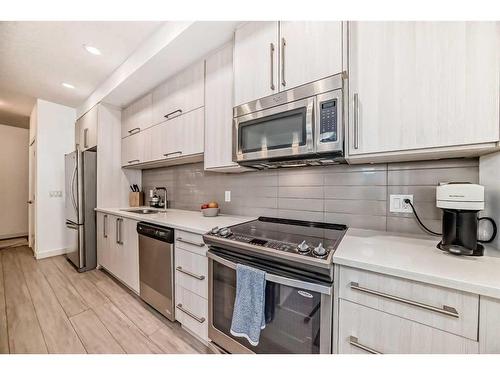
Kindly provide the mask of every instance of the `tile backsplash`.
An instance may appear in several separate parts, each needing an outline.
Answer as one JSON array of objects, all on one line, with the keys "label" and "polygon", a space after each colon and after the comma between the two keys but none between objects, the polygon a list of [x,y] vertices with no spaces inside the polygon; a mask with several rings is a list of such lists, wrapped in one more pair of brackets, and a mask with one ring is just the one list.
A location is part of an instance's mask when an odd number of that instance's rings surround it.
[{"label": "tile backsplash", "polygon": [[[286,169],[231,174],[204,171],[203,163],[183,165],[156,169],[144,170],[142,176],[143,187],[148,197],[149,189],[159,186],[166,186],[171,208],[191,210],[199,210],[201,203],[214,200],[219,203],[222,213],[238,215],[279,217],[346,224],[351,227],[402,232],[423,233],[412,214],[390,213],[389,208],[389,194],[413,194],[415,207],[420,217],[427,226],[436,231],[441,231],[441,212],[435,205],[435,191],[438,183],[453,181],[479,183],[479,159],[450,159],[435,161],[381,164],[349,165]],[[227,190],[231,191],[231,202],[224,202],[224,193]]]}]

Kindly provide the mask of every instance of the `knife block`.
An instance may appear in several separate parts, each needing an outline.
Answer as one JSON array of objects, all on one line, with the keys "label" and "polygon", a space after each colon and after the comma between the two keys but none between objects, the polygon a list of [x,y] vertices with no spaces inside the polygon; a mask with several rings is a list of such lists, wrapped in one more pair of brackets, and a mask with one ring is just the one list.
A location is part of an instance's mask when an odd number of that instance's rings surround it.
[{"label": "knife block", "polygon": [[136,207],[143,206],[144,204],[144,193],[142,192],[130,192],[129,195],[129,206],[132,207]]}]

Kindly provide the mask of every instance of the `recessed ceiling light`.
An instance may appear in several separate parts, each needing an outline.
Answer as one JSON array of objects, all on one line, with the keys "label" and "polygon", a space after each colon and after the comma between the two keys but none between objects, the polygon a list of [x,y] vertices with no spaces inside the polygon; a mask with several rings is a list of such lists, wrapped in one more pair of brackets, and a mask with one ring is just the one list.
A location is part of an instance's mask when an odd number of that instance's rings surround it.
[{"label": "recessed ceiling light", "polygon": [[63,86],[70,89],[74,89],[75,87],[74,85],[67,83],[63,82],[65,83],[62,83],[62,87]]},{"label": "recessed ceiling light", "polygon": [[101,55],[101,51],[97,48],[89,45],[83,45],[83,46],[87,51],[88,52],[94,55]]}]

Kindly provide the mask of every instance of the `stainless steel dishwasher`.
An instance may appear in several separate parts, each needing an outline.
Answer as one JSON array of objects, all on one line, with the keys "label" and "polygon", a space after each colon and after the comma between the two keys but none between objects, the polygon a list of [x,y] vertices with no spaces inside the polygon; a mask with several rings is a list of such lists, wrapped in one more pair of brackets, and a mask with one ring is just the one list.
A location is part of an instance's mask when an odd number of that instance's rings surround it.
[{"label": "stainless steel dishwasher", "polygon": [[174,229],[143,222],[137,223],[137,231],[139,235],[139,267],[140,289],[140,297],[146,302],[171,321],[175,321],[174,290]]}]

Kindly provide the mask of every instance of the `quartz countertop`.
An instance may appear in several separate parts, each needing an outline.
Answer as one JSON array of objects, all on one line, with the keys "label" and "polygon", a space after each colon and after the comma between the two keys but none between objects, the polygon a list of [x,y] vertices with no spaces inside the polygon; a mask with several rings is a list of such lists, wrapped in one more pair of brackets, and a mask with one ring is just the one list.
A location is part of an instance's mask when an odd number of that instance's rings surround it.
[{"label": "quartz countertop", "polygon": [[130,210],[147,209],[156,210],[149,207],[131,207],[127,208],[95,208],[96,211],[131,219],[169,227],[194,233],[200,234],[204,234],[214,227],[227,227],[257,219],[253,217],[249,217],[226,215],[221,215],[214,217],[204,217],[202,213],[198,211],[179,210],[177,209],[158,210],[158,213],[150,214],[142,214],[130,212]]},{"label": "quartz countertop", "polygon": [[441,238],[417,235],[405,235],[387,232],[350,228],[347,232],[333,256],[333,262],[337,264],[400,277],[496,298],[500,298],[500,251],[485,245],[485,255],[481,257],[459,256],[444,252],[435,247]]}]

